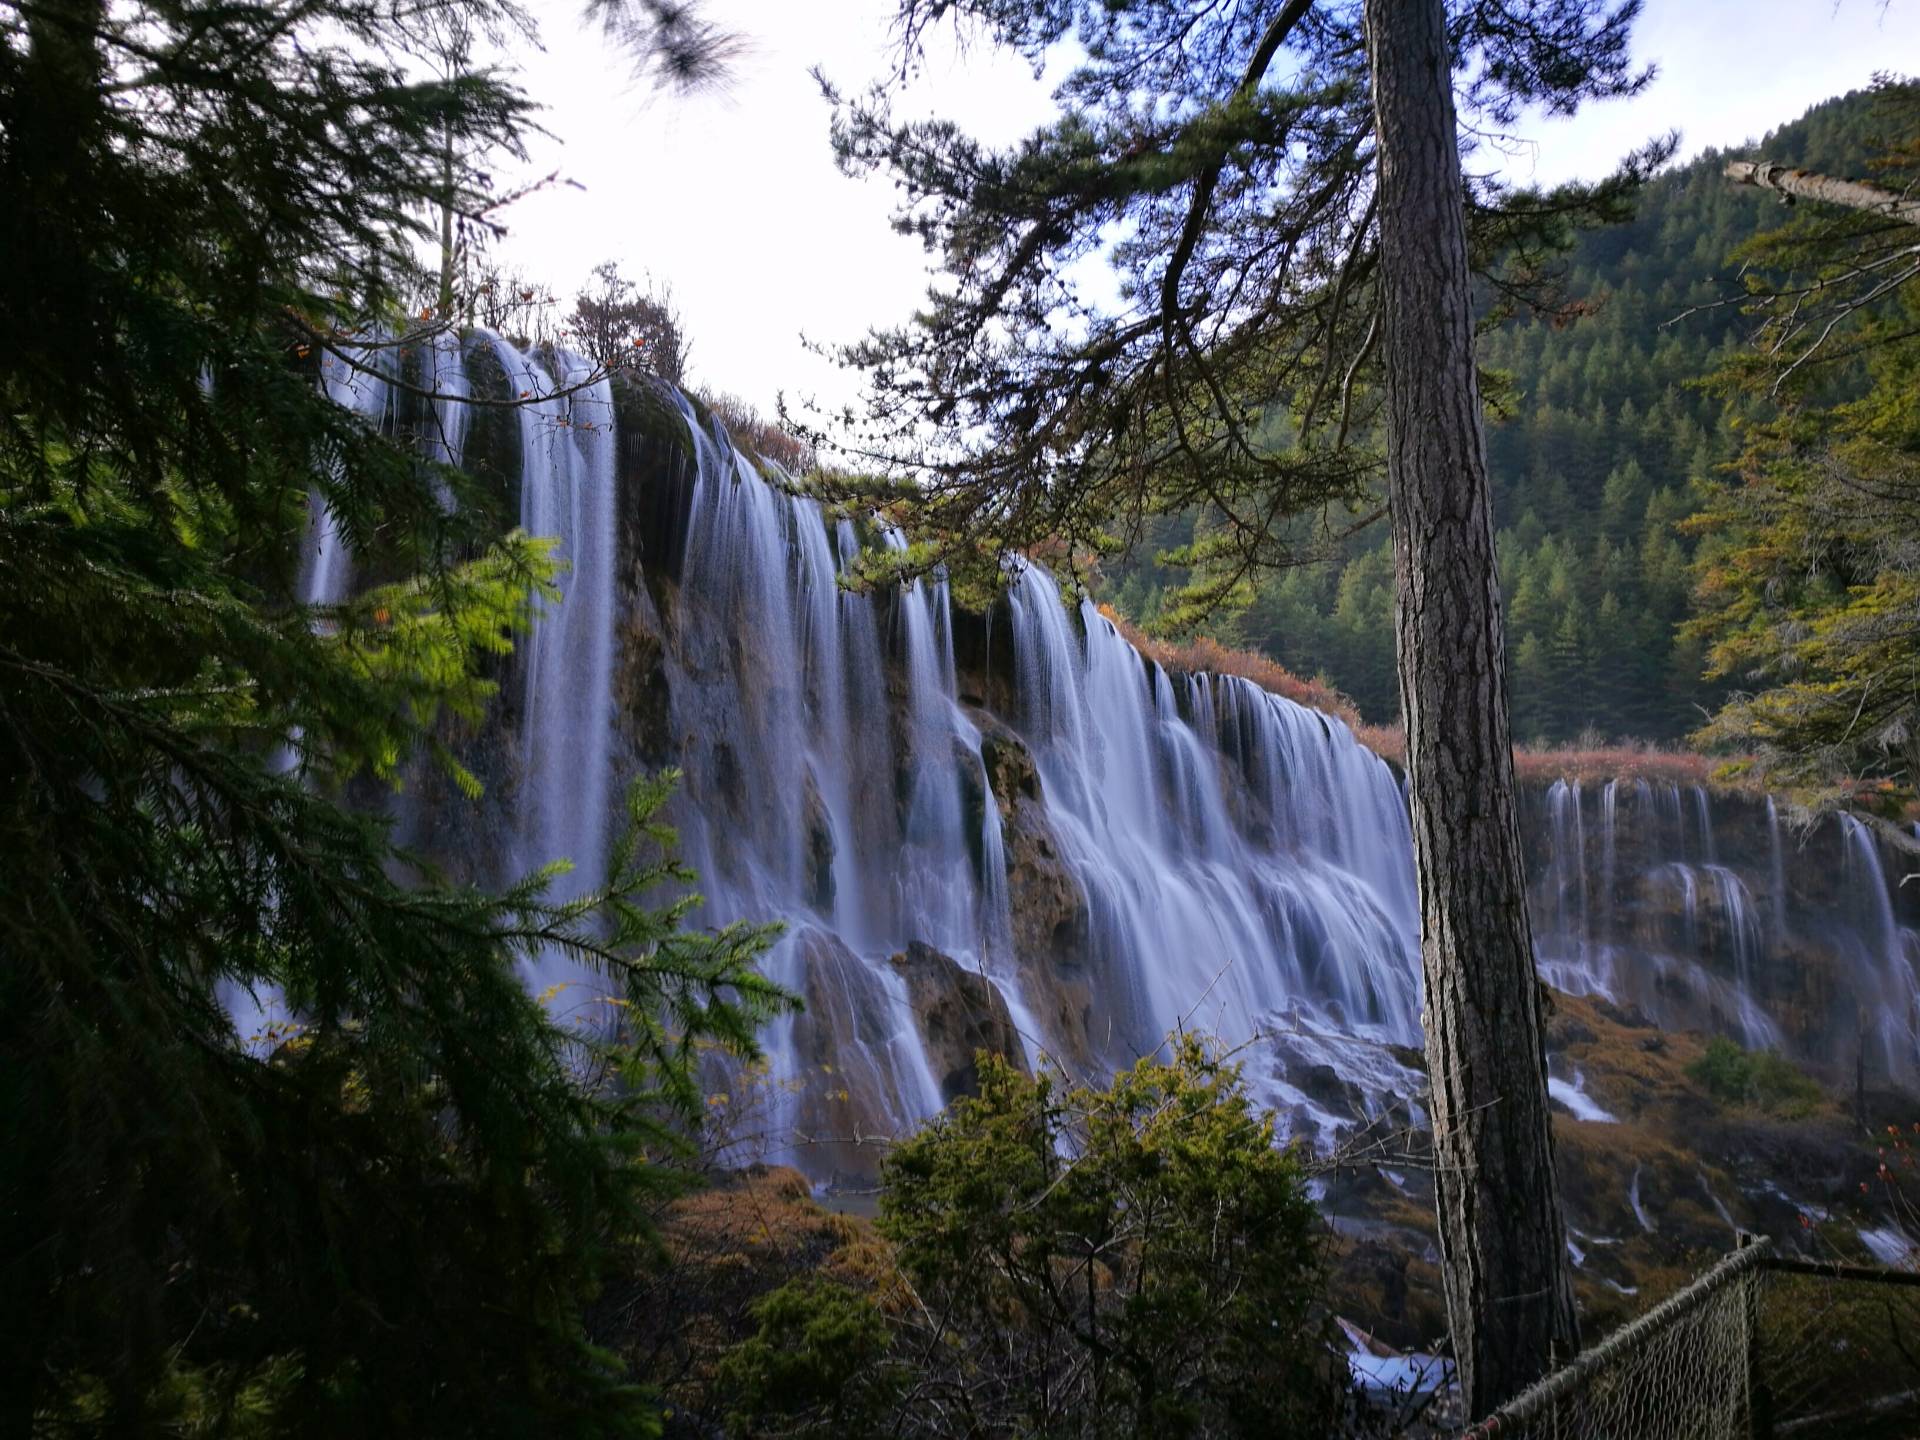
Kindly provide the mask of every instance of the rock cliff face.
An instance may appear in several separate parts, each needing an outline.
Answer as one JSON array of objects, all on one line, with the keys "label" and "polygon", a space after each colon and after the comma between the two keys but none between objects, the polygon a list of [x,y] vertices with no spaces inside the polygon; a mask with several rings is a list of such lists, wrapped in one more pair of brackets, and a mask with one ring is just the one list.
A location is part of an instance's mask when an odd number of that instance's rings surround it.
[{"label": "rock cliff face", "polygon": [[[971,1084],[977,1048],[1099,1079],[1183,1025],[1239,1047],[1250,1085],[1318,1145],[1419,1119],[1419,1003],[1411,870],[1399,779],[1340,724],[1232,677],[1172,673],[1144,660],[1090,607],[1066,606],[1038,567],[1021,573],[988,615],[956,613],[938,583],[857,596],[837,583],[860,549],[893,542],[873,516],[832,514],[741,454],[695,405],[664,387],[616,386],[610,426],[509,426],[482,410],[464,435],[507,521],[530,486],[581,515],[609,446],[613,506],[610,713],[603,761],[558,734],[530,676],[540,636],[502,668],[502,706],[462,748],[489,789],[475,808],[424,779],[399,807],[408,836],[458,870],[496,880],[549,856],[529,853],[528,803],[552,810],[558,772],[578,797],[612,798],[631,775],[670,764],[685,774],[675,816],[704,901],[700,921],[781,920],[787,929],[768,966],[808,1007],[768,1035],[764,1147],[821,1179],[871,1177],[878,1139],[913,1126]],[[1911,945],[1920,897],[1901,892],[1871,836],[1833,823],[1798,836],[1758,800],[1626,783],[1529,789],[1522,798],[1542,974],[1623,1046],[1669,1035],[1683,1049],[1711,1032],[1784,1052],[1847,1092],[1913,1085],[1920,1012]],[[1552,1064],[1562,1090],[1628,1105],[1608,1069],[1561,1030]],[[475,339],[464,352],[473,394],[503,393],[513,350]],[[1642,1182],[1679,1193],[1650,1159]],[[1406,1223],[1392,1207],[1366,1224]]]}]

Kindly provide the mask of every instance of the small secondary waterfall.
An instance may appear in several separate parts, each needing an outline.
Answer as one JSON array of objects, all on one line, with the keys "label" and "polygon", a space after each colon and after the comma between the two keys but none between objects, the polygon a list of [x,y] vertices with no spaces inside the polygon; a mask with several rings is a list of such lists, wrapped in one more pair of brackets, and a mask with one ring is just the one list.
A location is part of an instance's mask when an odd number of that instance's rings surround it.
[{"label": "small secondary waterfall", "polygon": [[1843,816],[1847,903],[1852,919],[1853,948],[1865,976],[1860,988],[1860,1032],[1877,1039],[1887,1068],[1896,1074],[1913,1068],[1920,1051],[1920,936],[1897,920],[1879,847],[1865,824],[1851,816]]},{"label": "small secondary waterfall", "polygon": [[[1542,972],[1554,986],[1636,1010],[1661,1027],[1717,1029],[1751,1048],[1784,1049],[1810,1064],[1844,1070],[1864,1043],[1873,1075],[1907,1085],[1920,1078],[1920,935],[1900,912],[1879,845],[1865,826],[1850,817],[1819,827],[1790,869],[1781,816],[1771,798],[1716,800],[1703,786],[1607,781],[1594,818],[1577,782],[1557,781],[1545,794],[1545,846],[1533,880],[1535,938]],[[1715,811],[1742,807],[1741,831],[1732,844]],[[1589,886],[1591,845],[1600,850],[1597,890]],[[1806,985],[1809,969],[1829,978]]]},{"label": "small secondary waterfall", "polygon": [[[1042,566],[1016,562],[1002,599],[985,618],[956,612],[940,575],[863,594],[843,584],[865,551],[904,544],[881,517],[829,510],[738,449],[692,402],[664,388],[646,391],[651,458],[640,471],[615,418],[623,399],[577,357],[481,335],[437,338],[407,362],[434,400],[407,410],[410,443],[442,462],[481,445],[483,412],[463,401],[492,384],[533,401],[483,431],[517,476],[520,524],[558,542],[561,601],[545,608],[514,662],[511,743],[487,776],[501,864],[518,872],[561,856],[576,866],[560,893],[600,883],[617,797],[643,764],[675,763],[685,774],[674,817],[704,900],[699,923],[777,919],[786,927],[765,966],[807,1004],[764,1036],[771,1064],[751,1132],[816,1175],[872,1167],[863,1138],[908,1129],[951,1097],[987,1027],[1000,1023],[1023,1058],[1096,1078],[1188,1029],[1237,1047],[1251,1085],[1300,1132],[1330,1137],[1419,1093],[1402,1048],[1420,1043],[1418,926],[1405,795],[1396,774],[1341,723],[1230,676],[1172,673],[1144,659],[1088,601],[1069,605]],[[1661,1026],[1715,1028],[1751,1044],[1844,1060],[1864,1022],[1881,1072],[1911,1080],[1920,1010],[1913,937],[1870,831],[1832,829],[1833,865],[1809,872],[1786,857],[1778,815],[1733,827],[1727,801],[1701,788],[1622,780],[1534,792],[1534,916],[1541,969],[1553,985],[1638,1010]],[[344,594],[351,567],[321,515],[310,535],[302,592]],[[1789,990],[1795,966],[1827,955],[1839,976],[1817,1014]],[[403,431],[384,381],[334,392],[370,422]],[[631,518],[661,504],[679,528],[635,539]],[[530,984],[583,979],[544,961]]]},{"label": "small secondary waterfall", "polygon": [[[350,593],[353,560],[334,511],[317,485],[308,493],[308,511],[294,598],[305,607],[323,608],[339,604]],[[327,396],[363,423],[378,430],[391,421],[390,353],[378,347],[343,347],[339,352],[327,351],[321,356],[320,383]],[[277,986],[252,992],[229,982],[219,997],[234,1022],[235,1030],[250,1047],[267,1050],[280,1041],[290,1023],[283,996]],[[290,774],[300,762],[300,732],[296,730],[272,752],[268,765],[277,773]],[[202,384],[211,387],[211,378],[203,376]]]},{"label": "small secondary waterfall", "polygon": [[[391,352],[380,348],[344,347],[337,353],[329,350],[321,359],[321,382],[328,396],[370,426],[381,428],[390,418],[391,387],[384,371],[391,362]],[[298,587],[298,597],[303,605],[322,607],[339,603],[349,592],[352,558],[336,516],[316,488],[310,495],[308,530]]]}]

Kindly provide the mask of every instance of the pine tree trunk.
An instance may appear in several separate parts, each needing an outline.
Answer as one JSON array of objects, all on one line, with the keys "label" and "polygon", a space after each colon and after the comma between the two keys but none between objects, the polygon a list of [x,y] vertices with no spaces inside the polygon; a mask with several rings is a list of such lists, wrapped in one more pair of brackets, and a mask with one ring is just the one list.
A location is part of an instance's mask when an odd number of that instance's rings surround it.
[{"label": "pine tree trunk", "polygon": [[440,262],[437,295],[436,318],[444,322],[453,319],[455,256],[455,215],[454,206],[456,171],[453,138],[450,130],[443,134],[442,159],[443,196],[440,207]]},{"label": "pine tree trunk", "polygon": [[1577,1327],[1554,1164],[1546,1086],[1541,990],[1535,970],[1516,816],[1500,592],[1476,377],[1463,201],[1443,0],[1365,0],[1379,168],[1380,260],[1390,503],[1395,547],[1397,644],[1418,889],[1442,1263],[1454,1349],[1466,1402],[1476,1416],[1495,1407],[1577,1348]]}]

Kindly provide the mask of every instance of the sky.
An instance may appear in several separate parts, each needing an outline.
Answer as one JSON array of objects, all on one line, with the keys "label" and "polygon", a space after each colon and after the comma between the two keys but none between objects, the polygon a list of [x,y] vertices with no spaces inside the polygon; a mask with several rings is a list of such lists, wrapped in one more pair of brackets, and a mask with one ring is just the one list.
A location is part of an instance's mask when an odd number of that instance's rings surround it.
[{"label": "sky", "polygon": [[[855,398],[856,382],[804,344],[843,342],[909,317],[927,289],[929,259],[917,241],[889,229],[895,194],[885,178],[849,179],[834,166],[828,138],[830,110],[809,72],[817,65],[844,91],[859,91],[886,68],[891,0],[707,0],[711,16],[747,37],[751,47],[725,94],[678,100],[635,85],[627,61],[596,34],[553,17],[541,53],[523,58],[521,83],[545,109],[527,175],[559,169],[581,188],[556,187],[519,202],[502,216],[511,231],[496,249],[500,257],[567,294],[603,259],[668,287],[692,342],[690,380],[707,389],[737,394],[771,415],[778,396],[836,406]],[[1526,143],[1507,163],[1515,179],[1543,183],[1602,174],[1628,149],[1672,128],[1681,131],[1681,157],[1754,139],[1818,101],[1867,84],[1875,71],[1920,72],[1920,0],[1649,0],[1633,39],[1636,55],[1660,73],[1640,96],[1520,127]],[[898,107],[902,116],[945,115],[989,142],[1012,142],[1051,115],[1049,87],[1016,58],[977,44],[942,50]]]}]

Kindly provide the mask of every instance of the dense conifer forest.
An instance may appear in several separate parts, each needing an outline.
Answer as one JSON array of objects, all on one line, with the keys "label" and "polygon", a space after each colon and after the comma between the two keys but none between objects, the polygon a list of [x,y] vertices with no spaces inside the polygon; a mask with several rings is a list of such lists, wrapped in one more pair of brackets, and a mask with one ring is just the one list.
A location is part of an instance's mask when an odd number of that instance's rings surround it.
[{"label": "dense conifer forest", "polygon": [[[1721,693],[1707,671],[1704,645],[1680,632],[1691,611],[1698,540],[1682,528],[1740,449],[1727,399],[1703,383],[1752,333],[1754,321],[1742,311],[1736,249],[1786,218],[1778,204],[1726,183],[1723,153],[1708,150],[1648,184],[1629,222],[1584,231],[1564,261],[1563,310],[1508,320],[1482,336],[1478,360],[1491,377],[1488,437],[1507,613],[1516,737],[1531,741],[1570,741],[1592,731],[1607,739],[1681,740],[1699,727]],[[1387,723],[1396,715],[1391,539],[1383,522],[1342,543],[1330,559],[1267,577],[1242,609],[1203,622],[1216,639],[1264,651],[1300,674],[1319,675],[1353,698],[1366,720]],[[1141,545],[1106,569],[1102,599],[1151,630],[1188,573],[1159,559],[1207,530],[1204,511],[1149,522]],[[1869,97],[1857,94],[1824,103],[1766,136],[1761,152],[1806,168],[1844,174],[1860,171],[1873,124]]]}]

